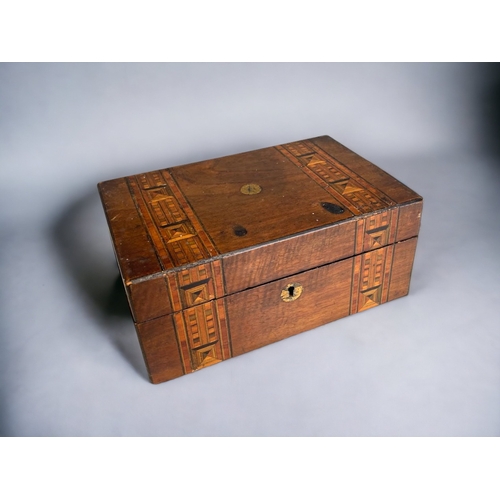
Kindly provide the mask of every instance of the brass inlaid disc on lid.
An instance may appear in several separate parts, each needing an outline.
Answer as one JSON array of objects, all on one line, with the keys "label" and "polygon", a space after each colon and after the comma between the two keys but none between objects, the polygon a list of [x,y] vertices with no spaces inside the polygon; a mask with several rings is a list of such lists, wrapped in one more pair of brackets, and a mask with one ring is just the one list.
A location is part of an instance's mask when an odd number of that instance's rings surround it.
[{"label": "brass inlaid disc on lid", "polygon": [[252,195],[260,193],[262,190],[261,186],[258,186],[260,185],[254,183],[250,183],[243,186],[240,188],[241,193],[248,195]]}]

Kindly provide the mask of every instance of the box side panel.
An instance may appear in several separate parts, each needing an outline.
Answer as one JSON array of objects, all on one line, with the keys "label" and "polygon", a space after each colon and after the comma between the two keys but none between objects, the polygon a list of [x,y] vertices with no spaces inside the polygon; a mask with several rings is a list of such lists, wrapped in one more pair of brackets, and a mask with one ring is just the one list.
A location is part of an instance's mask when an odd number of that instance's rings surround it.
[{"label": "box side panel", "polygon": [[125,179],[121,178],[100,183],[98,187],[109,227],[115,252],[121,273],[125,282],[162,271],[162,269],[151,241],[148,236]]},{"label": "box side panel", "polygon": [[416,202],[401,206],[398,225],[396,241],[401,241],[418,235],[420,227],[423,204],[422,200]]},{"label": "box side panel", "polygon": [[168,315],[157,319],[136,325],[139,340],[151,382],[157,383],[176,378],[184,374],[181,356],[178,344],[172,315]]},{"label": "box side panel", "polygon": [[158,275],[147,280],[132,282],[126,285],[127,292],[131,306],[132,314],[135,322],[144,322],[173,312],[169,295],[166,278],[162,275]]},{"label": "box side panel", "polygon": [[418,238],[417,237],[398,243],[394,247],[394,254],[388,300],[392,300],[407,295],[409,291],[410,282],[416,248]]},{"label": "box side panel", "polygon": [[361,177],[383,192],[397,203],[405,203],[422,198],[419,195],[386,172],[347,148],[327,135],[310,139],[310,141]]}]

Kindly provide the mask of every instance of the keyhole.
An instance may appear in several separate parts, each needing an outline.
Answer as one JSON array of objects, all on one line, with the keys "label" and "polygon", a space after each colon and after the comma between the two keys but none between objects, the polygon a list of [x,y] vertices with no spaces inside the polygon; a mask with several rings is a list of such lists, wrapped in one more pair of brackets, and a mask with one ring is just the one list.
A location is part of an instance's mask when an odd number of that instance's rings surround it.
[{"label": "keyhole", "polygon": [[281,299],[285,302],[289,302],[294,301],[300,297],[303,291],[303,286],[298,283],[288,283],[281,291]]}]

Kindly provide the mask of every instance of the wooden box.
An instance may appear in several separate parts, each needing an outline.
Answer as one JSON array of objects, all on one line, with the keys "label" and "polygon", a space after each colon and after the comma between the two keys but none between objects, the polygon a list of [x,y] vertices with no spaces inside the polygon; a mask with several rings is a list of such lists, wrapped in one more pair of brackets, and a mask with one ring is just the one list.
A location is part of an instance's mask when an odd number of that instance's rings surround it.
[{"label": "wooden box", "polygon": [[118,263],[151,382],[158,383],[172,379],[335,320],[376,306],[407,294],[420,224],[422,198],[390,175],[329,137],[316,138],[103,182],[98,185]]}]

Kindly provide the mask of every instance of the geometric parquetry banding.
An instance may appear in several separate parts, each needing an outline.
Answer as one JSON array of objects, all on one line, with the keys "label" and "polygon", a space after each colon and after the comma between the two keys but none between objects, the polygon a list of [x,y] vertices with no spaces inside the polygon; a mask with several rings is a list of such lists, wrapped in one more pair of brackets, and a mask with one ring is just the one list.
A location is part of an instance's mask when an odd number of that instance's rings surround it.
[{"label": "geometric parquetry banding", "polygon": [[142,189],[148,190],[156,187],[167,186],[165,181],[159,172],[154,171],[138,175],[139,184],[141,185]]},{"label": "geometric parquetry banding", "polygon": [[210,300],[210,297],[208,287],[208,283],[203,283],[196,286],[193,286],[189,288],[184,289],[184,295],[186,302],[188,306],[196,305]]},{"label": "geometric parquetry banding", "polygon": [[363,250],[365,251],[380,248],[394,242],[398,210],[386,210],[384,212],[367,217],[364,222],[364,235]]},{"label": "geometric parquetry banding", "polygon": [[213,301],[197,306],[193,307],[184,311],[186,330],[191,350],[191,358],[194,370],[222,361],[222,356],[218,333],[218,326],[216,308]]},{"label": "geometric parquetry banding", "polygon": [[339,193],[344,195],[363,190],[363,188],[352,181],[352,180],[347,179],[345,180],[339,181],[332,184],[332,185]]},{"label": "geometric parquetry banding", "polygon": [[379,248],[384,246],[388,243],[389,235],[389,225],[371,230],[365,232],[368,236],[368,248],[371,249]]},{"label": "geometric parquetry banding", "polygon": [[[145,174],[130,177],[129,183],[138,203],[144,207],[142,213],[146,220],[146,224],[158,254],[165,268],[176,267],[208,257],[213,249],[209,250],[206,245],[210,246],[210,242],[205,241],[207,237],[198,223],[195,215],[190,212],[185,200],[180,200],[181,194],[173,192],[177,189],[174,182],[167,174],[163,175],[161,171],[156,171]],[[200,234],[205,240],[201,239]]]},{"label": "geometric parquetry banding", "polygon": [[218,339],[216,320],[215,314],[216,314],[213,302],[208,302],[202,305],[190,308],[185,311],[185,315],[187,331],[191,346],[194,348],[199,348],[214,342]]},{"label": "geometric parquetry banding", "polygon": [[197,370],[217,363],[221,361],[217,355],[215,346],[210,346],[208,347],[199,349],[193,352],[194,369]]},{"label": "geometric parquetry banding", "polygon": [[193,229],[189,227],[186,223],[182,223],[178,224],[166,228],[165,232],[167,243],[173,243],[173,242],[188,238],[195,237]]},{"label": "geometric parquetry banding", "polygon": [[324,182],[328,183],[328,188],[333,190],[344,198],[347,202],[347,206],[362,213],[387,207],[388,203],[375,195],[373,187],[369,187],[363,185],[363,179],[354,180],[352,174],[345,168],[335,164],[334,160],[308,141],[301,141],[297,143],[291,143],[276,147],[290,158],[296,165],[301,167],[305,173],[314,178],[318,175]]},{"label": "geometric parquetry banding", "polygon": [[298,142],[291,143],[286,145],[288,150],[295,156],[297,157],[301,156],[310,155],[314,153],[315,152],[311,145],[306,143],[305,141],[296,141]]},{"label": "geometric parquetry banding", "polygon": [[379,286],[360,292],[360,296],[359,311],[365,310],[378,305],[381,303],[381,297],[382,287],[380,284]]},{"label": "geometric parquetry banding", "polygon": [[351,314],[371,308],[376,306],[388,300],[386,295],[392,258],[392,248],[386,246],[384,247],[372,250],[359,256],[354,259],[354,263],[352,289]]},{"label": "geometric parquetry banding", "polygon": [[202,265],[180,271],[177,276],[178,277],[179,291],[184,307],[188,307],[200,304],[206,302],[215,298],[214,281],[211,270],[210,264],[202,264]]}]

